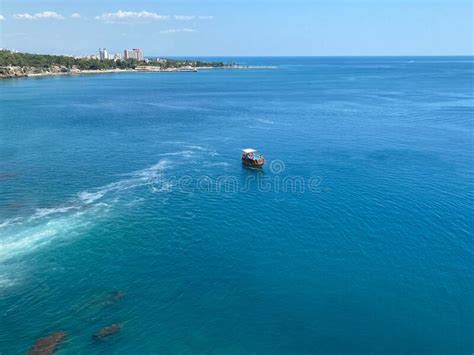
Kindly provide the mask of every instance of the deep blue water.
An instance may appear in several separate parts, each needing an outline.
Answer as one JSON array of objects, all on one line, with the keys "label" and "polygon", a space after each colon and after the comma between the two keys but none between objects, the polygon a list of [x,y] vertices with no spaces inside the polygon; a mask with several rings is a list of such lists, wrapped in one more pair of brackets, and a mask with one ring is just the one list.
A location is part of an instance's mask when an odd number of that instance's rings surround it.
[{"label": "deep blue water", "polygon": [[[212,70],[195,73],[135,73],[6,80],[0,82],[0,353],[21,355],[39,338],[61,329],[68,334],[57,354],[426,354],[471,354],[474,350],[474,249],[473,57],[391,58],[233,58],[243,64],[278,65],[278,69],[252,70]],[[260,148],[268,162],[261,172],[241,167],[240,148]],[[123,331],[103,342],[91,339],[96,330],[113,323],[124,323]],[[124,299],[110,303],[109,293],[119,290],[125,293]]]}]

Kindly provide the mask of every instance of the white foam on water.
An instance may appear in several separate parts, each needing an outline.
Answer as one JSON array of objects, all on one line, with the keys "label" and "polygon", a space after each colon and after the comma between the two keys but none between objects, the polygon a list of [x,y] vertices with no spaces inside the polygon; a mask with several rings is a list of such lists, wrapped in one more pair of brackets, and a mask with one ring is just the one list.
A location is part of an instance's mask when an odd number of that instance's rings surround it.
[{"label": "white foam on water", "polygon": [[216,167],[220,166],[223,167],[227,167],[231,165],[227,162],[218,162],[216,163],[206,163],[205,162],[204,167]]},{"label": "white foam on water", "polygon": [[187,148],[201,151],[207,151],[210,149],[197,145],[187,145]]},{"label": "white foam on water", "polygon": [[206,153],[209,155],[214,156],[219,155],[216,150],[212,148],[204,147],[200,145],[179,141],[170,141],[163,143],[174,145],[178,145],[182,146],[183,150],[174,152],[163,153],[159,155],[166,156],[181,156],[186,158],[190,158],[194,156],[199,153]]},{"label": "white foam on water", "polygon": [[274,121],[269,120],[265,119],[257,119],[257,121],[261,122],[259,123],[270,124],[274,124]]},{"label": "white foam on water", "polygon": [[160,162],[148,168],[134,172],[132,175],[140,177],[151,178],[153,178],[159,176],[164,170],[168,169],[171,165],[171,161],[170,161],[166,159],[161,159]]},{"label": "white foam on water", "polygon": [[165,144],[178,145],[188,144],[186,143],[188,142],[180,141],[166,141],[161,143]]},{"label": "white foam on water", "polygon": [[78,211],[72,213],[66,212],[59,216],[49,217],[41,217],[45,220],[38,220],[19,225],[15,225],[11,228],[5,230],[1,237],[0,260],[0,291],[20,285],[28,269],[31,265],[30,258],[30,254],[53,244],[59,240],[73,240],[81,236],[92,224],[91,220],[98,216],[100,205],[95,208],[80,212]]},{"label": "white foam on water", "polygon": [[78,193],[78,195],[79,199],[83,201],[84,203],[89,204],[94,202],[99,199],[103,197],[105,193],[104,191],[100,191],[93,193],[85,191]]},{"label": "white foam on water", "polygon": [[187,148],[202,152],[206,153],[211,156],[214,156],[219,155],[216,150],[212,148],[208,148],[197,145],[188,145]]},{"label": "white foam on water", "polygon": [[148,168],[140,170],[127,174],[130,178],[111,183],[98,188],[94,191],[85,191],[78,193],[78,197],[84,204],[90,204],[102,198],[112,192],[118,192],[127,190],[142,186],[148,185],[158,178],[160,178],[166,168],[170,166],[170,161],[163,158],[160,162]]},{"label": "white foam on water", "polygon": [[183,157],[188,158],[192,157],[195,153],[194,151],[190,150],[183,150],[181,151],[165,153],[159,154],[162,156],[179,156]]},{"label": "white foam on water", "polygon": [[82,213],[76,213],[48,220],[43,223],[24,226],[20,229],[16,226],[2,236],[2,248],[0,248],[0,261],[3,262],[19,255],[31,252],[49,243],[58,236],[70,236],[74,235],[79,226],[86,226],[88,223],[86,218],[82,217]]},{"label": "white foam on water", "polygon": [[9,218],[5,220],[1,223],[0,224],[0,228],[4,228],[21,222],[25,218],[21,217],[17,217],[13,218]]},{"label": "white foam on water", "polygon": [[0,290],[3,289],[15,286],[17,282],[17,280],[13,279],[7,275],[0,275]]},{"label": "white foam on water", "polygon": [[[164,159],[158,163],[148,168],[130,173],[128,178],[114,182],[90,191],[83,191],[77,194],[77,198],[71,200],[69,205],[65,205],[53,208],[38,208],[31,217],[19,217],[7,219],[0,223],[1,230],[0,241],[0,264],[9,261],[16,262],[13,258],[33,252],[50,244],[59,238],[72,239],[78,237],[94,224],[101,213],[106,213],[110,207],[119,201],[117,193],[161,180],[163,172],[172,163],[168,160]],[[11,276],[8,270],[14,265],[10,262],[7,269],[5,264],[0,266],[0,288],[11,285]],[[97,200],[105,198],[108,194],[112,194],[106,203]]]},{"label": "white foam on water", "polygon": [[135,206],[142,203],[146,199],[142,198],[135,198],[135,199],[127,203],[126,204],[127,207],[130,207]]},{"label": "white foam on water", "polygon": [[149,185],[151,186],[150,187],[150,191],[154,193],[167,192],[171,192],[174,185],[170,182],[166,181],[160,181]]},{"label": "white foam on water", "polygon": [[66,207],[48,208],[38,208],[35,213],[31,218],[30,216],[30,220],[32,220],[44,217],[52,214],[61,213],[65,213],[72,210],[76,210],[79,209],[79,206],[64,206]]}]

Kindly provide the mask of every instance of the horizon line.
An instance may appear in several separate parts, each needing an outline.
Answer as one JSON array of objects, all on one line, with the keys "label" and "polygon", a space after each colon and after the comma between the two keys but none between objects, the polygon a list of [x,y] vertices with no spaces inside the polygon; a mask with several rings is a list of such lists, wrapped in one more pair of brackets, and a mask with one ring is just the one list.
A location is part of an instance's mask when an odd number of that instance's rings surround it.
[{"label": "horizon line", "polygon": [[[190,56],[199,57],[224,57],[233,58],[231,57],[240,58],[246,58],[244,57],[253,58],[258,58],[256,57],[265,58],[273,57],[276,58],[283,58],[300,57],[304,58],[325,57],[474,57],[474,53],[472,54],[442,54],[426,55],[422,54],[412,55],[408,54],[398,55],[343,55],[167,55],[165,56],[179,57],[192,57]],[[145,57],[161,57],[160,55],[156,55],[148,55]],[[161,55],[162,57],[166,55]]]},{"label": "horizon line", "polygon": [[[222,57],[231,58],[293,58],[297,57],[304,58],[330,58],[353,57],[474,57],[474,53],[470,54],[331,54],[309,55],[302,55],[300,54],[292,55],[224,55],[226,54],[218,55],[214,54],[210,55],[201,54],[197,55],[193,54],[179,55],[170,54],[164,55],[159,55],[153,54],[149,55],[145,55],[145,58],[150,57],[206,57],[211,58],[213,57],[218,58]],[[1,48],[1,50],[16,51],[19,53],[23,53],[44,55],[71,56],[86,56],[95,55],[95,53],[91,54],[77,54],[55,53],[35,52],[31,52],[12,49],[5,48]]]}]

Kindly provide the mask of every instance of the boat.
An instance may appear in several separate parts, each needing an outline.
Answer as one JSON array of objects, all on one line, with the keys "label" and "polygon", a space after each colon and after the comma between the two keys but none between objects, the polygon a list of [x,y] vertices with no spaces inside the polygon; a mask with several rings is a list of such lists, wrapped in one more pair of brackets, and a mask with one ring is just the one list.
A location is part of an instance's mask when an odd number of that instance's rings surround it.
[{"label": "boat", "polygon": [[263,166],[265,162],[265,159],[263,155],[256,150],[251,148],[247,148],[242,150],[242,163],[245,165],[252,167],[256,167],[258,168]]}]

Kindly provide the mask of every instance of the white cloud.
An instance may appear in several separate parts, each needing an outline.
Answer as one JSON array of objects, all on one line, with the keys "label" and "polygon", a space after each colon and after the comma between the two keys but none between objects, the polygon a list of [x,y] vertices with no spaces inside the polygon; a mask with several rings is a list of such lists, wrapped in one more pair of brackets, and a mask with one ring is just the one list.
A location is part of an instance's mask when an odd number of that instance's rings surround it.
[{"label": "white cloud", "polygon": [[95,19],[103,21],[107,23],[119,23],[139,21],[158,20],[165,20],[169,18],[169,16],[160,15],[156,13],[145,11],[136,12],[130,11],[124,11],[120,10],[114,13],[105,13],[99,16],[96,16]]},{"label": "white cloud", "polygon": [[182,32],[191,33],[196,32],[196,30],[187,28],[184,28],[180,29],[173,29],[163,30],[159,32],[163,34],[180,33],[184,33]]},{"label": "white cloud", "polygon": [[80,17],[82,16],[78,13],[74,13],[69,17],[76,19],[82,18]]},{"label": "white cloud", "polygon": [[0,14],[0,21],[4,21],[5,19],[5,17],[4,16]]},{"label": "white cloud", "polygon": [[26,13],[24,14],[16,14],[12,16],[16,19],[28,20],[32,20],[36,18],[32,15]]},{"label": "white cloud", "polygon": [[178,15],[176,15],[175,14],[174,19],[182,21],[186,21],[193,20],[197,17],[193,16],[179,15]]},{"label": "white cloud", "polygon": [[203,20],[211,20],[215,17],[211,16],[198,16],[198,19]]},{"label": "white cloud", "polygon": [[53,11],[42,11],[44,12],[37,13],[32,15],[27,13],[21,14],[16,14],[12,16],[16,19],[27,20],[48,19],[63,20],[64,18],[63,16]]}]

